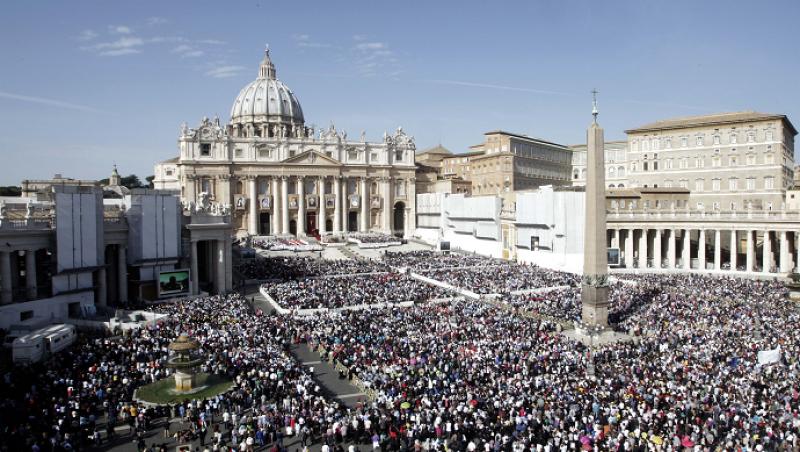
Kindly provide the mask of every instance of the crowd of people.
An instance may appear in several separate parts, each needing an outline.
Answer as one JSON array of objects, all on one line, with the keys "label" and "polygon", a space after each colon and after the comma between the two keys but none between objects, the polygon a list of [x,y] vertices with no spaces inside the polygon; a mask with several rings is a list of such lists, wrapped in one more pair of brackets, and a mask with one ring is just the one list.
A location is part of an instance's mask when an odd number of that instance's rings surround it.
[{"label": "crowd of people", "polygon": [[[476,302],[456,302],[445,305],[432,304],[374,312],[344,311],[295,320],[306,338],[375,392],[375,406],[384,410],[390,424],[409,442],[421,441],[435,449],[447,444],[450,450],[536,450],[536,444],[556,450],[795,450],[800,446],[800,398],[798,353],[800,349],[800,316],[796,306],[787,300],[781,283],[681,275],[637,277],[643,287],[658,288],[646,302],[628,302],[621,324],[636,339],[604,345],[591,352],[579,343],[555,333],[553,322],[510,314],[505,309]],[[758,351],[779,350],[780,361],[769,364],[759,363]],[[644,289],[618,289],[617,302]]]},{"label": "crowd of people", "polygon": [[465,289],[478,294],[507,294],[514,291],[569,285],[573,286],[578,283],[578,278],[572,274],[543,268],[533,265],[528,265],[509,263],[479,267],[439,269],[424,270],[419,272],[423,276],[448,283],[454,286]]},{"label": "crowd of people", "polygon": [[346,275],[386,272],[392,269],[382,261],[367,259],[320,259],[312,257],[280,256],[259,257],[253,259],[243,260],[236,266],[237,271],[247,279],[268,280],[275,280],[282,281],[321,276]]},{"label": "crowd of people", "polygon": [[[501,301],[515,308],[526,312],[532,315],[562,320],[580,320],[581,314],[581,287],[569,287],[556,289],[539,293],[527,293],[504,296]],[[653,281],[644,281],[634,284],[617,282],[610,285],[608,297],[609,301],[609,324],[618,325],[633,312],[645,304],[650,303],[655,295],[660,291],[660,283]]]},{"label": "crowd of people", "polygon": [[477,267],[504,263],[504,261],[488,257],[476,255],[471,255],[447,252],[448,253],[426,250],[417,250],[415,251],[397,251],[399,252],[386,251],[383,256],[383,261],[392,266],[402,268],[408,268],[416,272],[424,270],[463,267]]},{"label": "crowd of people", "polygon": [[405,302],[409,301],[420,302],[447,297],[448,293],[440,288],[415,279],[406,274],[392,273],[379,273],[375,274],[336,277],[330,277],[296,280],[277,283],[266,283],[261,286],[282,309],[336,309],[355,306]]},{"label": "crowd of people", "polygon": [[[461,300],[368,310],[332,310],[308,316],[275,316],[260,311],[239,295],[214,296],[157,305],[153,310],[169,315],[162,321],[119,336],[80,334],[77,343],[45,363],[6,371],[0,390],[0,451],[56,451],[108,447],[118,440],[134,441],[141,447],[157,447],[167,439],[143,433],[160,428],[167,437],[197,442],[210,450],[283,450],[287,435],[302,440],[296,447],[324,443],[327,450],[343,450],[347,445],[372,444],[374,449],[456,451],[667,450],[798,450],[800,444],[800,312],[780,282],[690,275],[624,275],[628,282],[611,284],[611,320],[632,339],[589,348],[559,333],[555,321],[544,317],[572,319],[579,317],[580,297],[574,277],[527,266],[489,265],[475,273],[458,270],[434,270],[445,281],[487,293],[506,293],[518,286],[573,286],[545,293],[505,296],[500,304]],[[439,298],[441,290],[396,273],[297,279],[288,269],[267,289],[288,308],[344,306],[386,300]],[[182,332],[199,342],[204,359],[199,370],[232,379],[234,388],[222,395],[165,408],[148,408],[133,401],[134,389],[169,376],[167,346]],[[364,387],[372,400],[349,409],[329,397],[289,351],[290,344],[307,344],[344,369],[345,377]],[[316,276],[320,265],[332,265],[351,273],[360,263],[290,262]],[[425,255],[391,256],[380,265],[412,265]],[[179,425],[170,425],[168,419],[181,418]]]},{"label": "crowd of people", "polygon": [[273,251],[288,251],[297,252],[320,251],[322,250],[322,246],[299,239],[294,238],[263,237],[258,239],[254,239],[252,243],[253,246],[264,250]]},{"label": "crowd of people", "polygon": [[392,235],[374,232],[358,232],[354,233],[348,233],[347,237],[357,242],[365,244],[400,244],[401,239],[398,238]]}]

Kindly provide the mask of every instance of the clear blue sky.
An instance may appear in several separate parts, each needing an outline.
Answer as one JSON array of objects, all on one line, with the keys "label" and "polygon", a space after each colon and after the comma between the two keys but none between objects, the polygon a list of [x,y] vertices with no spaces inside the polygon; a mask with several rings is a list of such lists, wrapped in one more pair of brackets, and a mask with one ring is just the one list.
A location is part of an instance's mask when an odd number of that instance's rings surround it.
[{"label": "clear blue sky", "polygon": [[440,143],[458,153],[483,140],[482,133],[500,128],[567,144],[582,142],[590,119],[590,89],[599,89],[600,118],[608,139],[622,139],[626,128],[669,117],[748,109],[786,114],[800,127],[800,96],[797,91],[799,1],[559,1],[293,2],[289,1],[211,2],[197,1],[113,2],[105,1],[7,2],[0,17],[0,185],[18,184],[21,179],[51,177],[56,171],[75,178],[105,178],[115,161],[123,174],[151,175],[153,163],[177,155],[176,138],[182,121],[195,125],[205,115],[227,121],[231,104],[241,88],[256,77],[265,42],[269,42],[280,79],[293,89],[301,102],[308,123],[327,126],[331,121],[356,138],[363,129],[373,141],[400,125],[416,138],[419,150]]}]

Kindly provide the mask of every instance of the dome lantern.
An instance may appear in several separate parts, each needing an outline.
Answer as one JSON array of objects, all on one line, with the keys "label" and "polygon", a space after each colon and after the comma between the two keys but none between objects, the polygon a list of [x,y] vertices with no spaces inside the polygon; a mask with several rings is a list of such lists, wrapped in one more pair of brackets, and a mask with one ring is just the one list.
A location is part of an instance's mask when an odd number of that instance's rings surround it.
[{"label": "dome lantern", "polygon": [[276,80],[276,72],[275,67],[270,58],[269,53],[269,46],[267,45],[265,49],[265,54],[264,59],[260,65],[259,76],[258,78],[263,79],[267,79]]}]

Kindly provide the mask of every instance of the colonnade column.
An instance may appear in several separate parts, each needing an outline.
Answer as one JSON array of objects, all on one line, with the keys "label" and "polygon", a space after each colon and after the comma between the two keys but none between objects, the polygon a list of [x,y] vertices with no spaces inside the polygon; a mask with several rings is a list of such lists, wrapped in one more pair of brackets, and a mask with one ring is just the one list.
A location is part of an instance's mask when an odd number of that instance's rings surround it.
[{"label": "colonnade column", "polygon": [[279,206],[281,198],[279,195],[279,191],[278,178],[273,176],[271,179],[271,192],[272,202],[270,207],[272,227],[272,235],[276,235],[280,234]]},{"label": "colonnade column", "polygon": [[25,261],[26,283],[26,294],[28,300],[33,300],[38,297],[36,269],[35,250],[31,249],[25,250]]},{"label": "colonnade column", "polygon": [[281,221],[282,225],[281,229],[283,234],[289,234],[289,220],[288,197],[288,176],[283,175],[285,176],[281,176],[281,198],[282,196]]},{"label": "colonnade column", "polygon": [[676,230],[674,228],[669,230],[668,246],[667,249],[668,268],[672,269],[675,268],[676,258],[675,253],[676,255],[676,243],[675,234]]},{"label": "colonnade column", "polygon": [[721,231],[717,229],[715,232],[714,258],[714,270],[721,270]]},{"label": "colonnade column", "polygon": [[408,213],[407,218],[407,226],[404,231],[405,237],[411,237],[415,233],[416,225],[416,178],[411,176],[408,180],[407,195],[407,202],[406,204]]},{"label": "colonnade column", "polygon": [[119,303],[127,303],[128,299],[128,279],[127,268],[126,245],[118,245],[118,295]]},{"label": "colonnade column", "polygon": [[705,245],[706,239],[706,233],[705,229],[699,229],[698,248],[698,270],[706,270],[706,249]]},{"label": "colonnade column", "polygon": [[196,296],[199,292],[198,269],[198,246],[197,241],[193,240],[191,242],[191,265],[190,269],[191,279],[190,283],[191,287],[191,293]]},{"label": "colonnade column", "polygon": [[642,228],[642,233],[639,240],[639,268],[647,268],[648,246],[648,229]]},{"label": "colonnade column", "polygon": [[762,272],[767,273],[771,271],[773,264],[773,255],[771,247],[771,239],[769,230],[765,230],[763,235],[762,258]]},{"label": "colonnade column", "polygon": [[361,177],[361,206],[360,231],[364,232],[368,231],[369,225],[369,215],[368,196],[367,192],[368,186],[368,181],[366,177]]},{"label": "colonnade column", "polygon": [[319,198],[318,214],[319,212],[318,228],[321,235],[327,233],[326,223],[326,219],[325,192],[325,177],[320,175],[319,180]]},{"label": "colonnade column", "polygon": [[730,245],[730,269],[733,271],[737,271],[738,246],[737,230],[733,229],[735,230],[731,230]]},{"label": "colonnade column", "polygon": [[789,245],[786,231],[781,231],[779,236],[780,244],[779,267],[779,271],[782,273],[787,273],[791,271],[791,263],[789,251]]},{"label": "colonnade column", "polygon": [[746,272],[752,272],[754,268],[754,261],[755,255],[753,235],[754,231],[750,230],[745,231],[747,235],[746,262]]},{"label": "colonnade column", "polygon": [[305,193],[304,180],[304,176],[296,176],[298,203],[296,228],[296,232],[298,237],[305,235],[307,231],[305,230],[306,222]]},{"label": "colonnade column", "polygon": [[683,269],[690,270],[691,268],[691,255],[690,251],[691,243],[690,239],[691,237],[691,229],[683,229],[683,240],[682,259]]},{"label": "colonnade column", "polygon": [[251,175],[248,179],[249,207],[249,216],[248,233],[251,235],[258,235],[258,207],[257,184],[257,178]]},{"label": "colonnade column", "polygon": [[625,248],[625,268],[633,268],[634,261],[633,238],[634,229],[626,229]]},{"label": "colonnade column", "polygon": [[653,267],[659,269],[661,268],[662,256],[662,232],[660,228],[655,230],[653,253],[653,261],[654,259]]},{"label": "colonnade column", "polygon": [[0,251],[0,284],[2,284],[0,291],[0,304],[8,304],[13,301],[11,269],[10,255],[10,251]]},{"label": "colonnade column", "polygon": [[338,234],[342,232],[341,223],[342,217],[341,210],[342,199],[341,192],[341,176],[333,176],[334,200],[333,230],[334,234]]}]

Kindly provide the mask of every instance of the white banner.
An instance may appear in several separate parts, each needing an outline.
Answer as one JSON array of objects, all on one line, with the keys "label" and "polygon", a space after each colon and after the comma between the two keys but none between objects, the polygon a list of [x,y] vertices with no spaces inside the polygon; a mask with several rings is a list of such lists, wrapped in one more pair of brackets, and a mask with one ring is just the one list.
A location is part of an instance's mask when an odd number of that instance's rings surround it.
[{"label": "white banner", "polygon": [[772,350],[759,351],[757,355],[758,365],[765,365],[779,362],[781,358],[781,349],[779,345],[778,347]]}]

